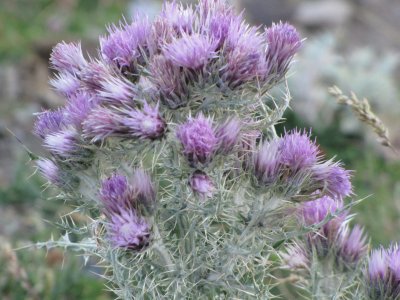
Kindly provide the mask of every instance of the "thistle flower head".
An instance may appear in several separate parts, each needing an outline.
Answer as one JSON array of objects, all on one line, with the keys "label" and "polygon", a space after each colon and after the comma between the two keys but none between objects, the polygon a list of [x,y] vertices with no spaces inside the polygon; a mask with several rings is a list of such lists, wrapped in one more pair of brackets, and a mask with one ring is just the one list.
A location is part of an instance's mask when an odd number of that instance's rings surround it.
[{"label": "thistle flower head", "polygon": [[54,89],[62,95],[68,97],[69,97],[75,94],[81,87],[81,83],[79,79],[73,74],[65,72],[60,72],[60,73],[56,75],[56,77],[50,80],[50,83]]},{"label": "thistle flower head", "polygon": [[218,125],[216,129],[216,136],[219,141],[219,151],[225,154],[230,153],[238,143],[242,126],[240,119],[234,117],[227,120],[223,123]]},{"label": "thistle flower head", "polygon": [[202,27],[202,33],[207,34],[214,40],[217,41],[218,49],[222,47],[229,33],[230,27],[240,24],[242,20],[241,16],[237,16],[235,15],[233,7],[229,6],[225,1],[204,0],[199,2],[199,10],[200,20]]},{"label": "thistle flower head", "polygon": [[268,80],[274,83],[279,82],[286,73],[292,59],[301,46],[301,41],[300,36],[296,29],[291,25],[287,23],[280,23],[274,24],[266,30],[265,35],[268,46],[266,55],[266,59],[269,69]]},{"label": "thistle flower head", "polygon": [[159,105],[151,106],[145,102],[142,109],[122,110],[124,117],[121,117],[121,124],[126,127],[130,134],[135,137],[145,139],[156,139],[160,138],[164,135],[166,128],[166,124],[164,120],[161,116],[159,110]]},{"label": "thistle flower head", "polygon": [[264,56],[264,42],[261,36],[257,33],[257,28],[253,27],[249,28],[243,24],[239,24],[239,26],[231,26],[227,35],[225,49],[226,55],[226,65],[221,68],[220,73],[221,78],[229,87],[233,89],[240,86],[245,83],[256,80],[266,73],[267,69]]},{"label": "thistle flower head", "polygon": [[94,142],[102,141],[108,137],[113,136],[119,136],[127,134],[127,130],[121,124],[121,116],[112,111],[108,108],[102,107],[100,106],[93,109],[89,114],[86,119],[82,124],[83,132],[83,137],[90,140]]},{"label": "thistle flower head", "polygon": [[53,49],[50,58],[50,60],[52,67],[60,72],[68,72],[72,74],[78,73],[81,69],[85,67],[87,63],[83,56],[80,43],[67,43],[63,42],[56,45]]},{"label": "thistle flower head", "polygon": [[387,277],[388,270],[387,259],[387,255],[386,251],[382,246],[381,248],[373,250],[369,258],[368,265],[368,272],[369,280],[372,282],[376,283],[383,280]]},{"label": "thistle flower head", "polygon": [[100,82],[100,88],[98,91],[98,95],[101,102],[104,102],[112,105],[119,106],[122,104],[132,105],[134,103],[134,99],[137,93],[137,87],[132,83],[128,80],[120,76],[114,75],[109,74],[108,76],[103,78]]},{"label": "thistle flower head", "polygon": [[206,36],[195,34],[190,35],[184,34],[179,38],[175,39],[170,43],[166,45],[163,49],[163,53],[167,59],[171,61],[174,65],[180,67],[184,67],[188,69],[196,70],[201,68],[205,66],[210,59],[215,55],[215,50],[216,46],[215,42]]},{"label": "thistle flower head", "polygon": [[[317,233],[311,233],[307,235],[307,241],[310,249],[316,249],[318,255],[323,257],[327,255],[329,251],[335,247],[338,235],[347,217],[347,213],[343,212],[327,222],[321,228]],[[326,196],[313,201],[305,202],[300,209],[299,220],[307,226],[317,225],[326,220],[327,217],[334,214],[343,207],[343,203]]]},{"label": "thistle flower head", "polygon": [[78,156],[81,148],[79,145],[79,137],[77,132],[74,128],[70,127],[63,130],[47,135],[44,140],[44,146],[53,154],[63,158],[70,158]]},{"label": "thistle flower head", "polygon": [[97,98],[94,96],[86,92],[79,92],[69,98],[66,106],[64,112],[65,118],[68,124],[72,124],[79,128],[80,128],[82,123],[87,117],[92,110],[97,104]]},{"label": "thistle flower head", "polygon": [[328,186],[328,194],[336,198],[344,198],[352,194],[352,187],[350,179],[351,175],[350,171],[347,170],[340,166],[336,165],[331,168],[327,178],[326,178]]},{"label": "thistle flower head", "polygon": [[36,161],[37,165],[37,166],[42,176],[52,184],[56,186],[60,186],[62,184],[61,173],[60,169],[53,161],[49,159],[42,158]]},{"label": "thistle flower head", "polygon": [[119,27],[114,25],[108,28],[109,35],[105,37],[100,38],[100,46],[102,55],[104,60],[109,63],[114,64],[119,68],[128,68],[130,72],[135,72],[135,64],[141,55],[140,51],[146,47],[148,41],[148,37],[151,36],[151,23],[145,18],[138,20],[134,20],[131,24],[121,23]]},{"label": "thistle flower head", "polygon": [[330,160],[323,163],[317,163],[311,168],[312,178],[317,184],[318,189],[324,190],[325,194],[333,198],[342,199],[352,194],[352,185],[350,180],[351,176],[351,172],[343,168],[341,163]]},{"label": "thistle flower head", "polygon": [[109,222],[107,225],[108,237],[111,243],[115,247],[122,248],[128,250],[138,251],[142,250],[149,245],[150,240],[151,228],[150,224],[143,218],[137,215],[137,213],[133,210],[129,209],[127,210],[123,210],[117,214],[112,214],[109,218]]},{"label": "thistle flower head", "polygon": [[212,158],[218,145],[218,141],[213,126],[212,118],[206,118],[203,114],[199,114],[196,118],[189,117],[186,123],[179,126],[177,130],[177,136],[182,145],[184,154],[192,165],[196,165],[199,163],[204,164],[212,160]]},{"label": "thistle flower head", "polygon": [[370,300],[381,299],[398,299],[400,296],[400,252],[398,244],[393,244],[387,249],[380,247],[379,249],[373,250],[368,260],[368,265],[365,276],[367,293]]},{"label": "thistle flower head", "polygon": [[199,195],[201,199],[205,200],[206,198],[210,198],[213,196],[214,188],[215,188],[213,183],[210,177],[205,173],[201,171],[197,170],[191,175],[189,182],[190,186],[195,194]]},{"label": "thistle flower head", "polygon": [[161,97],[162,102],[169,106],[172,110],[182,106],[188,102],[189,96],[189,89],[187,80],[184,75],[181,71],[179,67],[176,66],[163,55],[159,55],[154,57],[150,67],[151,74],[150,81],[154,84],[155,88],[159,93]]},{"label": "thistle flower head", "polygon": [[341,263],[342,263],[347,267],[354,267],[365,255],[367,251],[368,247],[366,241],[366,237],[362,228],[357,224],[350,232],[347,226],[340,232],[338,239],[338,257]]},{"label": "thistle flower head", "polygon": [[137,203],[143,205],[149,213],[153,212],[155,207],[156,201],[156,191],[153,183],[149,174],[142,169],[138,168],[134,172],[132,180],[132,193],[135,198]]},{"label": "thistle flower head", "polygon": [[260,184],[267,186],[276,183],[279,178],[281,165],[280,164],[280,156],[281,154],[279,150],[279,140],[275,139],[270,141],[265,141],[257,151],[253,153],[253,166],[254,174]]},{"label": "thistle flower head", "polygon": [[88,64],[80,73],[80,77],[82,82],[86,89],[93,93],[96,93],[97,91],[101,91],[102,87],[102,86],[101,82],[105,79],[109,78],[110,74],[110,72],[104,63],[100,61],[92,61],[88,63]]},{"label": "thistle flower head", "polygon": [[279,148],[281,155],[281,162],[291,170],[294,172],[298,172],[303,170],[308,169],[314,165],[318,160],[319,151],[318,147],[315,142],[311,141],[309,133],[298,131],[300,130],[295,130],[285,134],[281,139]]},{"label": "thistle flower head", "polygon": [[113,174],[112,176],[103,181],[101,185],[100,196],[102,202],[105,208],[105,212],[107,215],[112,214],[117,214],[124,210],[129,209],[135,206],[132,190],[128,183],[128,179],[126,176],[118,174]]},{"label": "thistle flower head", "polygon": [[184,8],[182,4],[177,3],[174,1],[172,2],[164,2],[163,8],[160,16],[163,22],[168,26],[169,26],[178,34],[186,32],[186,33],[190,33],[193,31],[193,27],[195,19],[195,13],[191,7]]},{"label": "thistle flower head", "polygon": [[310,268],[311,264],[308,252],[304,248],[302,245],[296,243],[292,243],[294,244],[291,244],[286,247],[285,252],[281,253],[281,255],[284,265],[287,269],[293,270],[308,269]]},{"label": "thistle flower head", "polygon": [[34,131],[33,129],[34,134],[41,138],[45,138],[48,135],[56,132],[60,130],[65,126],[65,122],[64,113],[61,109],[58,109],[54,111],[45,111],[41,113],[37,114],[37,118],[34,125]]}]

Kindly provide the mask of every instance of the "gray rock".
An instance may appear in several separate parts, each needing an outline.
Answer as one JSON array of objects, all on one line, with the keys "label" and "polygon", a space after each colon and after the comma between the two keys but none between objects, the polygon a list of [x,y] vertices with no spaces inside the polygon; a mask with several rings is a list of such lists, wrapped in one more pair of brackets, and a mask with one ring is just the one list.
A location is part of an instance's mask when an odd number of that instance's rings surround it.
[{"label": "gray rock", "polygon": [[346,23],[350,18],[353,12],[353,6],[346,1],[338,0],[326,0],[324,1],[312,1],[302,2],[298,7],[296,11],[294,16],[295,20],[302,24],[306,26],[317,27],[337,26]]}]

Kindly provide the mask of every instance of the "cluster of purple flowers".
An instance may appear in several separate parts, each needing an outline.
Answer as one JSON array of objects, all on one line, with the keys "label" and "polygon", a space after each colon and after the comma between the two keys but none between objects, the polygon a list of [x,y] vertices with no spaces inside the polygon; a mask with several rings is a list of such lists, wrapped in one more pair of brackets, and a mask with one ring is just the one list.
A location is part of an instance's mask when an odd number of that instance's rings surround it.
[{"label": "cluster of purple flowers", "polygon": [[207,174],[197,169],[201,168],[208,165],[216,155],[221,154],[227,155],[233,151],[239,140],[242,125],[240,120],[235,117],[229,119],[222,123],[215,125],[212,119],[204,117],[201,113],[195,118],[191,117],[177,128],[176,135],[182,146],[182,151],[187,160],[192,168],[196,169],[193,173],[189,181],[192,190],[204,198],[212,196],[214,186],[211,180]]},{"label": "cluster of purple flowers", "polygon": [[317,230],[307,234],[305,244],[299,243],[289,247],[283,257],[289,267],[300,268],[307,269],[311,267],[311,261],[315,254],[319,259],[332,258],[336,266],[343,270],[354,269],[361,261],[366,254],[368,248],[366,237],[362,228],[357,225],[350,229],[349,225],[348,212],[344,210],[342,201],[335,200],[327,196],[316,200],[303,203],[297,213],[297,217],[300,223],[307,227],[315,226]]},{"label": "cluster of purple flowers", "polygon": [[[252,86],[266,91],[284,77],[295,54],[301,45],[301,39],[295,28],[288,24],[279,23],[263,30],[245,23],[242,14],[237,15],[232,7],[223,0],[200,0],[196,6],[184,6],[175,2],[166,2],[159,16],[153,22],[146,18],[134,18],[132,22],[123,21],[118,25],[109,26],[107,35],[100,37],[99,57],[95,58],[87,57],[83,54],[80,43],[60,43],[53,48],[50,61],[57,74],[49,82],[57,92],[66,99],[64,107],[38,114],[34,131],[43,141],[44,146],[52,155],[51,159],[41,159],[38,163],[39,169],[45,178],[58,187],[65,188],[65,170],[73,172],[87,167],[93,162],[94,152],[110,138],[146,141],[150,143],[165,137],[167,132],[167,119],[176,116],[174,110],[197,103],[190,98],[206,86],[215,87],[222,97],[226,97],[227,92],[240,92],[244,88]],[[200,112],[193,116],[182,115],[186,120],[177,127],[175,134],[181,145],[182,153],[190,166],[189,185],[193,192],[204,199],[212,196],[216,186],[205,170],[216,156],[228,155],[238,149],[237,145],[242,140],[241,133],[244,121],[232,116],[218,122]],[[114,176],[103,183],[102,200],[110,222],[109,231],[115,245],[128,245],[127,238],[132,238],[136,231],[129,231],[136,223],[137,231],[147,232],[149,228],[134,203],[139,202],[150,212],[153,208],[151,202],[153,190],[142,188],[152,186],[146,175],[135,173],[136,182],[142,182],[141,190],[134,185],[128,188],[119,176]],[[281,162],[289,165],[293,159],[286,155]],[[118,232],[125,237],[116,243]],[[304,160],[299,168],[308,162]]]},{"label": "cluster of purple flowers", "polygon": [[332,161],[322,161],[323,156],[321,154],[319,148],[315,142],[311,140],[309,133],[296,130],[285,133],[283,137],[278,138],[263,142],[258,148],[254,150],[251,159],[251,165],[258,184],[265,187],[280,187],[287,196],[300,195],[304,196],[305,200],[309,200],[311,196],[315,198],[316,195],[327,195],[335,199],[342,199],[352,194],[352,188],[350,178],[350,172],[344,169],[340,163],[336,163]]},{"label": "cluster of purple flowers", "polygon": [[381,247],[372,251],[368,260],[368,265],[365,276],[367,295],[370,300],[380,300],[387,299],[392,300],[399,299],[400,295],[400,249],[398,243],[392,245],[387,249]]},{"label": "cluster of purple flowers", "polygon": [[102,204],[104,213],[107,218],[107,226],[108,237],[112,244],[116,247],[138,251],[142,250],[149,244],[151,235],[151,226],[146,216],[149,212],[148,208],[154,206],[156,201],[156,195],[154,187],[148,174],[141,169],[136,169],[131,181],[128,177],[119,174],[115,174],[102,182],[100,193],[100,197]]}]

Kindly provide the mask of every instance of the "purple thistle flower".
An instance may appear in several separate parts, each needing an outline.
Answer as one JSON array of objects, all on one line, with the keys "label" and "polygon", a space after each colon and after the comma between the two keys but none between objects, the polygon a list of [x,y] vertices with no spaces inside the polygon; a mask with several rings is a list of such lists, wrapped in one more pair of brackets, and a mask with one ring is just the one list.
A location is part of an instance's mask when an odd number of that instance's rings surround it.
[{"label": "purple thistle flower", "polygon": [[311,265],[309,255],[306,250],[300,245],[296,243],[294,243],[287,246],[284,253],[281,253],[281,256],[286,268],[290,270],[297,269],[309,269]]},{"label": "purple thistle flower", "polygon": [[111,136],[127,138],[132,138],[132,137],[151,140],[160,138],[163,136],[166,129],[166,124],[160,115],[157,105],[153,107],[144,102],[143,109],[125,109],[113,110],[103,107],[94,108],[83,123],[83,132],[85,137],[90,139],[94,142],[99,141]]},{"label": "purple thistle flower", "polygon": [[262,144],[258,151],[253,154],[253,163],[254,173],[259,183],[266,186],[270,186],[275,183],[279,178],[281,169],[280,161],[279,140],[275,140],[267,141]]},{"label": "purple thistle flower", "polygon": [[82,124],[83,130],[83,137],[89,139],[93,142],[103,141],[105,139],[110,136],[123,136],[127,134],[126,128],[122,126],[121,121],[121,116],[107,108],[99,106],[93,109],[86,119]]},{"label": "purple thistle flower", "polygon": [[147,18],[143,18],[134,21],[133,23],[129,24],[120,23],[119,27],[113,25],[108,28],[109,36],[100,38],[100,46],[102,55],[106,62],[116,64],[117,67],[122,69],[127,68],[131,72],[135,72],[135,64],[141,55],[141,50],[146,48],[149,36],[151,36],[151,25]]},{"label": "purple thistle flower", "polygon": [[133,83],[126,79],[122,77],[109,75],[99,82],[101,87],[98,91],[98,95],[101,101],[108,103],[112,105],[119,106],[122,104],[126,104],[129,105],[134,103],[134,99],[137,93],[137,87]]},{"label": "purple thistle flower", "polygon": [[358,264],[365,255],[368,249],[368,246],[366,242],[366,237],[363,230],[360,226],[356,225],[350,232],[347,226],[343,228],[339,235],[338,240],[338,253],[337,253],[339,261],[345,265],[345,267],[353,267]]},{"label": "purple thistle flower", "polygon": [[43,139],[48,135],[56,132],[62,129],[65,125],[64,112],[60,109],[53,111],[46,111],[37,114],[37,118],[34,125],[34,131],[33,129],[34,134]]},{"label": "purple thistle flower", "polygon": [[208,37],[196,34],[190,35],[184,34],[179,38],[174,40],[163,48],[163,53],[167,59],[171,61],[175,66],[183,67],[194,70],[199,69],[205,66],[210,59],[215,55],[216,44]]},{"label": "purple thistle flower", "polygon": [[180,125],[177,129],[177,136],[183,147],[183,153],[187,158],[191,165],[195,166],[199,164],[205,164],[211,161],[212,157],[217,149],[218,142],[212,120],[211,118],[205,118],[201,113],[195,118],[189,117],[186,123]]},{"label": "purple thistle flower", "polygon": [[150,224],[142,217],[138,216],[136,212],[130,209],[126,210],[123,210],[119,213],[110,215],[109,219],[109,223],[107,224],[108,236],[111,243],[114,247],[123,248],[127,250],[131,250],[138,251],[142,250],[149,245],[150,240],[151,228]]},{"label": "purple thistle flower", "polygon": [[63,181],[61,177],[61,173],[60,169],[53,161],[49,159],[41,158],[36,162],[38,169],[43,177],[47,180],[52,184],[56,186],[61,186],[63,185]]},{"label": "purple thistle flower", "polygon": [[91,92],[96,92],[100,90],[101,90],[102,86],[101,82],[106,79],[110,77],[110,75],[109,71],[105,65],[100,61],[93,61],[88,63],[87,67],[80,72],[80,77],[86,89],[90,91]]},{"label": "purple thistle flower", "polygon": [[223,45],[229,33],[231,26],[236,26],[242,22],[242,16],[235,16],[234,10],[232,6],[227,5],[226,1],[217,0],[219,1],[211,0],[202,0],[199,4],[199,8],[200,22],[202,27],[200,31],[204,34],[207,34],[211,37],[217,42],[218,46],[217,48],[220,49]]},{"label": "purple thistle flower", "polygon": [[132,192],[138,204],[143,205],[147,212],[152,213],[154,210],[156,202],[156,193],[155,188],[152,182],[151,178],[148,173],[141,169],[136,169],[133,175],[132,184]]},{"label": "purple thistle flower", "polygon": [[281,139],[279,149],[281,153],[281,162],[291,170],[294,172],[298,172],[310,168],[318,161],[319,149],[315,142],[311,141],[310,135],[305,132],[302,132],[298,130],[294,130],[286,133]]},{"label": "purple thistle flower", "polygon": [[190,34],[193,30],[193,27],[195,19],[195,13],[191,7],[184,8],[182,4],[179,4],[175,2],[164,2],[163,8],[160,16],[163,23],[170,27],[174,30],[176,34],[180,34],[185,32]]},{"label": "purple thistle flower", "polygon": [[151,76],[150,81],[154,84],[156,91],[159,91],[161,98],[162,102],[169,106],[171,109],[175,109],[187,103],[189,96],[189,90],[187,80],[184,75],[181,71],[179,67],[175,66],[168,60],[162,55],[157,55],[153,60],[150,66],[151,72]]},{"label": "purple thistle flower", "polygon": [[332,167],[327,178],[328,190],[328,194],[334,197],[340,198],[344,198],[352,194],[352,187],[350,179],[351,175],[350,171],[345,169],[340,166],[332,166]]},{"label": "purple thistle flower", "polygon": [[[324,257],[334,248],[337,241],[338,234],[344,225],[347,216],[347,212],[342,212],[322,226],[320,230],[316,233],[311,233],[307,235],[307,244],[310,249],[315,249],[318,255]],[[304,225],[308,226],[317,225],[324,221],[330,215],[337,214],[337,211],[343,208],[343,202],[335,200],[329,197],[325,196],[316,200],[303,203],[300,209],[298,218]]]},{"label": "purple thistle flower", "polygon": [[268,46],[266,54],[266,59],[269,71],[268,70],[267,79],[268,83],[273,84],[279,82],[285,75],[294,56],[301,46],[301,41],[300,36],[296,29],[290,24],[281,22],[277,24],[274,24],[266,30],[265,35]]},{"label": "purple thistle flower", "polygon": [[79,155],[80,150],[83,149],[79,145],[78,132],[73,128],[69,128],[47,135],[44,140],[44,146],[53,154],[59,156],[63,158],[71,158]]},{"label": "purple thistle flower", "polygon": [[388,262],[386,250],[382,247],[380,248],[372,251],[368,262],[368,273],[369,279],[373,285],[379,285],[379,282],[384,280],[387,278],[388,272]]},{"label": "purple thistle flower", "polygon": [[164,134],[166,129],[166,124],[164,120],[161,116],[159,110],[159,105],[153,106],[148,105],[145,101],[143,108],[141,110],[137,109],[127,110],[121,110],[124,116],[121,119],[121,124],[126,127],[129,134],[135,137],[145,139],[157,139],[161,138]]},{"label": "purple thistle flower", "polygon": [[243,24],[239,24],[238,26],[231,26],[227,36],[225,49],[226,53],[226,65],[220,69],[220,75],[223,81],[226,82],[229,87],[233,89],[247,82],[255,80],[259,78],[267,71],[267,65],[266,65],[263,51],[265,47],[264,41],[261,35],[257,31],[256,27],[249,27]]},{"label": "purple thistle flower", "polygon": [[74,95],[69,97],[67,104],[64,111],[66,121],[70,124],[72,124],[79,128],[81,127],[82,123],[97,104],[97,98],[94,96],[86,92],[79,92]]},{"label": "purple thistle flower", "polygon": [[216,136],[219,141],[219,151],[225,154],[230,153],[238,143],[240,137],[240,133],[242,126],[240,119],[234,117],[227,120],[216,128]]},{"label": "purple thistle flower", "polygon": [[342,167],[341,163],[330,161],[323,163],[316,164],[312,168],[312,178],[316,183],[317,188],[321,190],[326,194],[333,198],[342,199],[352,194],[351,173],[350,171],[346,170]]},{"label": "purple thistle flower", "polygon": [[207,198],[212,198],[214,190],[214,185],[212,181],[208,175],[202,171],[196,170],[191,176],[189,180],[190,187],[192,188],[193,192],[199,195],[202,200],[204,200]]},{"label": "purple thistle flower", "polygon": [[74,74],[62,72],[58,74],[55,76],[57,77],[50,80],[50,83],[53,87],[57,91],[62,95],[68,97],[76,93],[81,87],[81,82]]},{"label": "purple thistle flower", "polygon": [[56,45],[53,49],[50,58],[50,60],[52,67],[60,72],[68,72],[72,74],[76,74],[77,73],[86,66],[87,62],[83,56],[80,43],[67,43],[63,42]]},{"label": "purple thistle flower", "polygon": [[387,249],[380,247],[379,249],[373,250],[368,260],[368,267],[365,274],[367,294],[371,300],[380,299],[398,299],[400,296],[400,250],[398,244],[393,244]]},{"label": "purple thistle flower", "polygon": [[108,215],[113,214],[117,214],[124,210],[128,209],[132,209],[136,204],[133,195],[131,187],[129,186],[127,177],[119,174],[113,174],[112,176],[102,182],[101,186],[100,195],[101,200],[105,208],[105,213]]}]

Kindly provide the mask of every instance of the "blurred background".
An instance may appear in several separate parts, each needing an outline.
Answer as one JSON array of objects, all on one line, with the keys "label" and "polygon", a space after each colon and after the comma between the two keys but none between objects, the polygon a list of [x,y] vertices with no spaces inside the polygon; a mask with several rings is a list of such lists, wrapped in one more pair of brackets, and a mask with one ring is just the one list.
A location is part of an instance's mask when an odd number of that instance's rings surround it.
[{"label": "blurred background", "polygon": [[[39,250],[14,250],[35,242],[59,237],[64,232],[51,224],[70,212],[71,208],[52,198],[52,191],[43,189],[44,183],[34,170],[23,147],[16,137],[34,153],[42,153],[39,141],[31,133],[35,113],[44,108],[55,108],[64,101],[49,88],[48,80],[52,75],[47,65],[51,48],[59,41],[81,40],[85,51],[95,53],[98,46],[97,37],[105,32],[105,25],[141,12],[154,16],[161,8],[160,0],[0,0],[0,299],[111,299],[111,295],[106,292],[92,261],[84,267],[83,258],[59,249]],[[355,119],[348,108],[339,106],[327,93],[327,88],[335,83],[347,93],[351,91],[369,99],[373,108],[389,128],[393,144],[400,150],[400,30],[400,0],[236,0],[232,3],[240,10],[245,9],[248,21],[254,24],[269,24],[280,20],[292,22],[307,39],[292,69],[289,84],[293,98],[292,107],[286,114],[287,122],[279,128],[310,127],[327,156],[336,156],[345,163],[347,168],[355,170],[353,180],[357,198],[369,197],[353,211],[357,214],[355,221],[365,226],[373,245],[386,244],[400,239],[400,160],[394,153],[380,146],[373,134]],[[74,214],[74,221],[79,222],[84,217]],[[275,92],[278,97],[282,91],[278,88]]]}]

